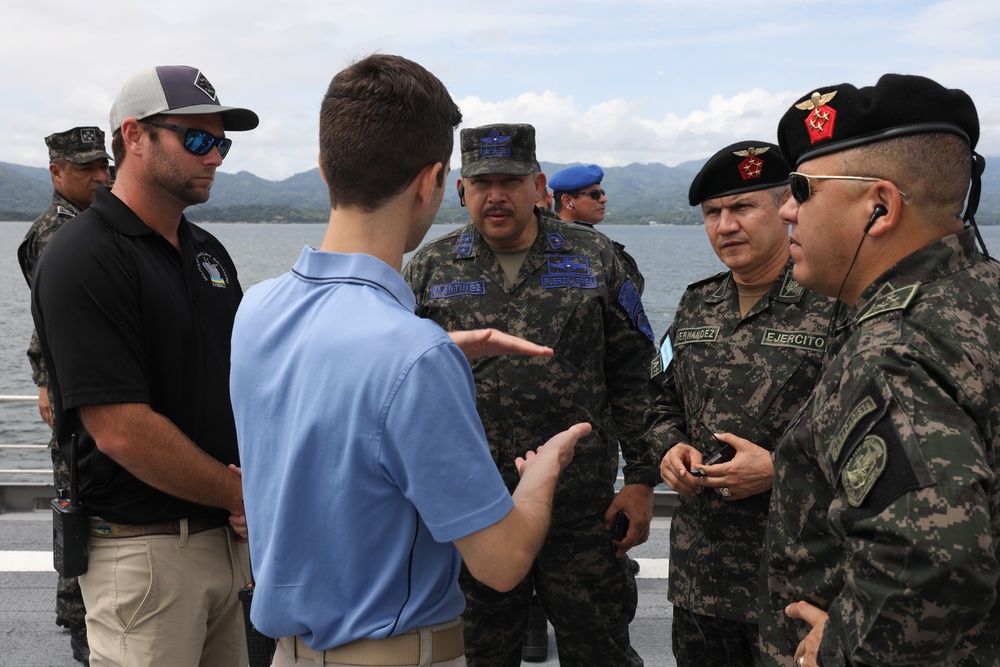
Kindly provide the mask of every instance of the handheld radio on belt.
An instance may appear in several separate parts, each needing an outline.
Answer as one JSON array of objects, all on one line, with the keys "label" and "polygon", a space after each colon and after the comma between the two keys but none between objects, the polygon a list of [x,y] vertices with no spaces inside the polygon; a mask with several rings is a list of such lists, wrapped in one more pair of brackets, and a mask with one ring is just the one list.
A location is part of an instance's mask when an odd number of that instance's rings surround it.
[{"label": "handheld radio on belt", "polygon": [[88,520],[84,509],[79,499],[77,461],[77,434],[73,433],[69,447],[70,489],[59,489],[59,495],[50,502],[53,512],[53,560],[54,568],[62,578],[76,577],[87,572],[88,566]]},{"label": "handheld radio on belt", "polygon": [[276,648],[276,640],[259,632],[250,620],[250,614],[253,596],[254,585],[252,581],[239,592],[239,598],[243,606],[246,636],[249,658],[249,667],[267,667],[271,665]]}]

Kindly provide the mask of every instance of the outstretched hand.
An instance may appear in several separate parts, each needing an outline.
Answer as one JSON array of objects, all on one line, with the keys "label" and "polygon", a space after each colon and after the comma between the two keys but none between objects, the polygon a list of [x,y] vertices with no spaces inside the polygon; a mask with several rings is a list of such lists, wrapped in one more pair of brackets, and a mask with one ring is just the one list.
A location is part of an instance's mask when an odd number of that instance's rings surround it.
[{"label": "outstretched hand", "polygon": [[495,328],[449,332],[449,336],[470,361],[481,357],[504,355],[551,356],[555,353],[551,348],[535,344],[513,335],[501,332]]},{"label": "outstretched hand", "polygon": [[528,451],[524,457],[516,457],[515,466],[518,472],[522,477],[529,468],[544,460],[552,460],[558,466],[557,470],[561,472],[572,461],[576,444],[580,439],[591,433],[592,427],[590,423],[577,423],[566,430],[555,435],[535,451]]}]

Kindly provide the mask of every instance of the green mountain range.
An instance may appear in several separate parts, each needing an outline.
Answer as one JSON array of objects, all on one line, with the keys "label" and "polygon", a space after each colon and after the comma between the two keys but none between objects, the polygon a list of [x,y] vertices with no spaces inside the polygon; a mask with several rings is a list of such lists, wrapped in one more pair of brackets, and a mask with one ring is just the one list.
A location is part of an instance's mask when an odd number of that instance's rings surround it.
[{"label": "green mountain range", "polygon": [[[192,221],[231,222],[326,222],[329,209],[327,190],[315,168],[280,181],[268,181],[247,172],[232,174],[218,172],[209,203],[188,208],[187,215]],[[690,182],[705,161],[692,161],[673,167],[655,163],[606,168],[602,185],[608,194],[608,212],[604,224],[701,224],[700,209],[688,206],[687,195]],[[0,162],[0,220],[34,220],[50,202],[52,188],[48,169]],[[988,158],[984,176],[982,200],[976,218],[982,224],[1000,224],[1000,158]],[[436,222],[462,222],[468,219],[468,213],[460,207],[455,189],[449,184]],[[552,174],[568,165],[542,162],[543,171]],[[457,174],[451,174],[451,181],[457,179]]]}]

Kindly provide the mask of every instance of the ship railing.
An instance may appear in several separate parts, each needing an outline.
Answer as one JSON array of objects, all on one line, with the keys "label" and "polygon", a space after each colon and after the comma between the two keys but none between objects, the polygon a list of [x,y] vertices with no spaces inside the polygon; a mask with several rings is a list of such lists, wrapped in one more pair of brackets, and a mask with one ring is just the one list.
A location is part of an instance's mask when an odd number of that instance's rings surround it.
[{"label": "ship railing", "polygon": [[[6,505],[5,500],[9,499],[11,492],[3,490],[12,487],[33,487],[44,486],[51,489],[51,468],[39,469],[12,469],[0,468],[0,475],[30,475],[39,477],[38,482],[4,482],[0,479],[0,508]],[[654,495],[654,512],[658,515],[671,515],[677,500],[676,494],[664,485],[657,485]],[[47,449],[47,445],[11,444],[0,444],[0,451],[18,449],[41,450]],[[0,395],[0,402],[16,402],[33,403],[37,401],[37,396]],[[616,482],[616,488],[620,489],[624,482],[620,470]],[[44,498],[40,497],[33,500],[31,504],[37,504]]]}]

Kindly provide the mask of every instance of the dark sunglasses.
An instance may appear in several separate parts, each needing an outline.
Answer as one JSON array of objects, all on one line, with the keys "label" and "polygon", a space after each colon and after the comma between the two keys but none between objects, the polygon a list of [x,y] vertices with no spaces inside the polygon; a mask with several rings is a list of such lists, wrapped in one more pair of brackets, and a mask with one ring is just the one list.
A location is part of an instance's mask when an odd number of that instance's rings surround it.
[{"label": "dark sunglasses", "polygon": [[141,122],[173,131],[184,136],[183,144],[186,150],[198,156],[205,156],[211,149],[216,145],[221,158],[225,158],[232,144],[232,140],[228,138],[218,138],[207,131],[184,127],[159,121],[142,119]]},{"label": "dark sunglasses", "polygon": [[[877,182],[887,180],[879,178],[871,177],[836,175],[808,175],[798,172],[792,172],[789,174],[790,182],[790,191],[795,200],[800,204],[805,202],[811,197],[811,192],[810,179],[825,180],[849,180],[869,182]],[[910,197],[901,190],[899,190],[900,195],[906,200]]]},{"label": "dark sunglasses", "polygon": [[576,196],[588,196],[597,202],[603,196],[605,196],[605,190],[601,189],[594,189],[587,191],[578,191]]}]

